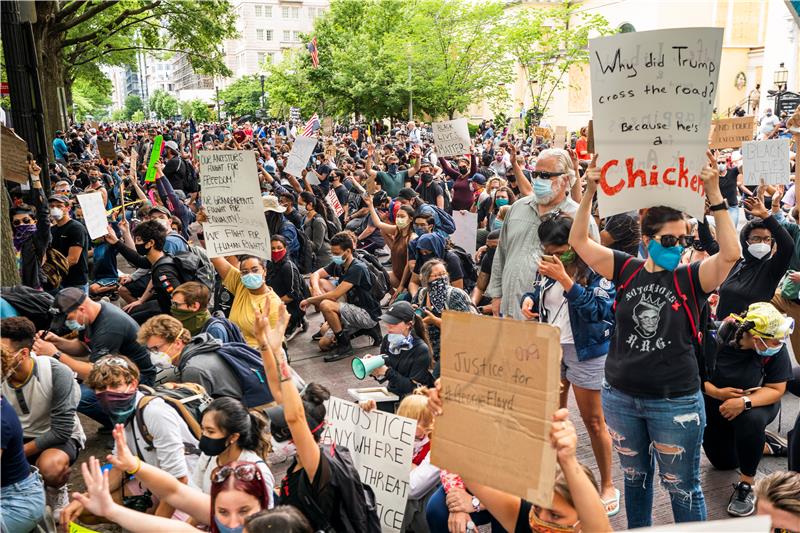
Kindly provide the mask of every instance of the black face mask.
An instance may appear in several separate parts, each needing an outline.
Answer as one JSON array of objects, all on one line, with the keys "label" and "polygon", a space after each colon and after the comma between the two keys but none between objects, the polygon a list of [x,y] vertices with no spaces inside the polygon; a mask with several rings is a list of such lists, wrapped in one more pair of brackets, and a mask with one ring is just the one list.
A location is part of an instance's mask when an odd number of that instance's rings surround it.
[{"label": "black face mask", "polygon": [[135,244],[135,247],[138,254],[142,256],[146,256],[149,250],[144,243],[140,243],[142,244]]},{"label": "black face mask", "polygon": [[198,448],[206,455],[212,457],[217,456],[224,452],[229,447],[226,443],[228,437],[224,437],[215,439],[202,435],[199,441]]},{"label": "black face mask", "polygon": [[429,173],[425,173],[420,177],[422,177],[422,181],[427,184],[432,182],[433,178],[433,175]]},{"label": "black face mask", "polygon": [[464,166],[460,166],[459,169],[460,173],[462,174],[466,174],[468,170],[468,167]]}]

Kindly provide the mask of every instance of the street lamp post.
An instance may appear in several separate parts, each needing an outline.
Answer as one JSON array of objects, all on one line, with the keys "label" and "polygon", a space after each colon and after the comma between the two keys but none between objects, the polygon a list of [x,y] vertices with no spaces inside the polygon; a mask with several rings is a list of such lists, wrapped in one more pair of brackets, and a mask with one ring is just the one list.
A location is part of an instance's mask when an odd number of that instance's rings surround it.
[{"label": "street lamp post", "polygon": [[781,102],[782,96],[786,91],[788,76],[788,71],[785,67],[784,63],[780,63],[778,69],[774,72],[773,81],[777,89],[775,96],[775,107],[774,111],[776,116],[780,116]]},{"label": "street lamp post", "polygon": [[218,114],[218,120],[221,120],[221,110],[219,96],[219,90],[218,86],[215,86],[216,98],[216,102]]}]

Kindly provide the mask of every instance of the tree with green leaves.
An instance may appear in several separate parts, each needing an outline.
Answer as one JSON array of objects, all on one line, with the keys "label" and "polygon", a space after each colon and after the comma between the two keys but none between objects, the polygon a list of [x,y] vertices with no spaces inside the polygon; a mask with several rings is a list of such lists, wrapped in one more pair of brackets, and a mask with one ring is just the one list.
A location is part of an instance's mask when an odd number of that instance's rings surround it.
[{"label": "tree with green leaves", "polygon": [[33,29],[42,88],[48,135],[60,127],[58,88],[63,86],[69,103],[72,99],[72,83],[80,77],[94,82],[104,78],[99,66],[108,65],[135,67],[137,52],[175,54],[186,53],[193,67],[198,73],[231,75],[224,63],[223,40],[236,37],[236,17],[228,0],[205,0],[201,2],[191,2],[179,0],[71,0],[65,1],[41,0],[36,2],[36,19]]},{"label": "tree with green leaves", "polygon": [[127,119],[131,119],[131,118],[135,112],[142,111],[143,114],[143,105],[142,98],[135,94],[131,94],[126,97],[124,104],[125,115]]},{"label": "tree with green leaves", "polygon": [[261,91],[261,84],[259,75],[242,76],[225,89],[219,92],[219,96],[220,100],[224,101],[223,108],[226,113],[232,117],[239,117],[247,115],[255,115],[256,111],[260,109]]},{"label": "tree with green leaves", "polygon": [[99,119],[108,116],[108,108],[112,103],[109,95],[111,92],[111,82],[105,78],[105,83],[93,83],[83,78],[77,78],[73,84],[72,97],[76,120],[82,122],[89,116]]},{"label": "tree with green leaves", "polygon": [[161,89],[157,89],[151,96],[149,102],[149,106],[151,111],[155,112],[157,118],[162,119],[169,119],[177,115],[179,106],[178,101],[176,98],[167,92]]},{"label": "tree with green leaves", "polygon": [[180,102],[180,112],[184,120],[191,119],[200,122],[205,122],[213,120],[214,114],[208,105],[201,100],[197,99]]},{"label": "tree with green leaves", "polygon": [[505,27],[504,44],[522,69],[524,80],[529,91],[532,104],[529,113],[532,124],[538,124],[546,112],[555,92],[565,87],[565,80],[572,66],[588,63],[588,38],[613,33],[606,19],[602,16],[580,8],[580,4],[572,0],[562,0],[562,2],[546,9],[521,9],[513,13],[513,20]]}]

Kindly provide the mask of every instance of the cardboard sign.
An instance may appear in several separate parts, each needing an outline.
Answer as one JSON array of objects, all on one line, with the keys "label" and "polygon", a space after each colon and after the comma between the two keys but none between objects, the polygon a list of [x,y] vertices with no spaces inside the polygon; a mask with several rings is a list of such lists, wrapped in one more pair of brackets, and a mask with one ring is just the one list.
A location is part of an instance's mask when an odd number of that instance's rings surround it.
[{"label": "cardboard sign", "polygon": [[200,178],[205,210],[209,220],[203,224],[206,248],[209,257],[217,257],[247,254],[267,259],[271,257],[270,237],[264,213],[255,158],[251,151],[214,150],[198,152],[201,167]]},{"label": "cardboard sign", "polygon": [[4,179],[22,184],[27,184],[29,179],[29,174],[27,157],[28,149],[27,143],[12,130],[3,125],[0,128],[1,133],[0,138],[0,144],[2,148],[0,151],[0,176]]},{"label": "cardboard sign", "polygon": [[715,149],[736,148],[740,148],[744,142],[752,141],[755,125],[755,116],[714,120],[712,124],[712,133],[710,139],[710,148]]},{"label": "cardboard sign", "polygon": [[163,135],[157,135],[154,139],[147,170],[145,178],[145,182],[154,182],[156,169],[155,166],[160,158],[163,145]]},{"label": "cardboard sign", "polygon": [[334,190],[331,188],[325,198],[326,201],[338,218],[344,214],[344,210]]},{"label": "cardboard sign", "polygon": [[534,128],[534,135],[537,137],[541,137],[544,139],[548,139],[552,137],[552,133],[550,129],[548,128],[536,126]]},{"label": "cardboard sign", "polygon": [[466,118],[461,118],[453,120],[441,122],[432,122],[432,128],[434,141],[436,145],[438,156],[447,157],[469,154],[471,149],[471,142]]},{"label": "cardboard sign", "polygon": [[556,126],[555,134],[554,139],[554,148],[564,149],[568,142],[568,134],[566,126]]},{"label": "cardboard sign", "polygon": [[97,144],[100,157],[111,160],[115,159],[116,157],[115,145],[113,141],[109,141],[97,139]]},{"label": "cardboard sign", "polygon": [[330,117],[324,117],[322,120],[322,125],[323,135],[328,136],[333,136],[333,119]]},{"label": "cardboard sign", "polygon": [[452,216],[456,226],[456,230],[451,236],[451,240],[454,244],[463,248],[469,255],[474,255],[476,250],[477,222],[477,213],[473,213],[466,211],[453,211]]},{"label": "cardboard sign", "polygon": [[599,155],[597,164],[601,171],[598,200],[600,216],[605,217],[635,209],[664,205],[686,212],[697,219],[704,215],[704,188],[700,173],[708,163],[706,156],[712,112],[715,103],[723,34],[723,28],[681,28],[675,29],[619,34],[589,40],[589,47],[595,152]]},{"label": "cardboard sign", "polygon": [[326,445],[344,446],[349,450],[362,482],[370,486],[375,493],[377,508],[382,531],[400,532],[402,526],[409,487],[409,478],[413,456],[413,448],[417,421],[376,410],[366,413],[354,402],[331,397],[326,404],[326,428],[321,441]]},{"label": "cardboard sign", "polygon": [[526,499],[548,509],[552,504],[556,459],[555,452],[549,442],[552,415],[558,408],[561,349],[559,328],[545,324],[446,311],[443,316],[441,336],[441,394],[444,414],[437,419],[432,441],[432,464],[457,473],[467,482],[477,482]]},{"label": "cardboard sign", "polygon": [[102,237],[108,233],[107,228],[106,208],[103,202],[102,194],[98,192],[76,195],[83,212],[85,224],[91,239],[96,239]]},{"label": "cardboard sign", "polygon": [[744,185],[759,185],[762,179],[766,184],[786,184],[790,178],[789,145],[791,141],[787,138],[781,138],[759,141],[752,141],[743,143],[742,148],[744,179]]},{"label": "cardboard sign", "polygon": [[303,171],[307,166],[309,160],[317,144],[317,139],[313,137],[309,137],[298,135],[293,142],[292,149],[289,154],[284,171],[296,177],[301,177]]}]

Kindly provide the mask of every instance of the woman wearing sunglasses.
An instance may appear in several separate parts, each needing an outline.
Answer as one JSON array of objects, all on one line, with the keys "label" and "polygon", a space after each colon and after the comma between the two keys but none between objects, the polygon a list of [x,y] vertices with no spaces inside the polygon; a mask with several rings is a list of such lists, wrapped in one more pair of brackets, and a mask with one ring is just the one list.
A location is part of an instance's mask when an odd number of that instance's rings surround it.
[{"label": "woman wearing sunglasses", "polygon": [[[123,426],[118,424],[113,433],[117,447],[117,454],[106,457],[114,468],[132,475],[158,499],[187,514],[198,524],[205,524],[212,533],[242,533],[246,517],[267,509],[270,501],[270,495],[257,464],[237,461],[217,468],[212,473],[210,495],[184,484],[162,470],[143,462],[131,453],[127,446]],[[198,533],[198,529],[188,523],[138,512],[114,502],[109,491],[108,472],[101,471],[100,462],[92,456],[88,462],[80,465],[87,490],[85,494],[76,493],[72,496],[94,515],[103,517],[121,526],[132,533],[150,533],[154,531]]]},{"label": "woman wearing sunglasses", "polygon": [[39,175],[41,170],[34,160],[29,165],[29,172],[33,186],[32,194],[35,202],[34,206],[22,205],[10,209],[11,219],[13,230],[13,244],[17,259],[22,285],[36,289],[42,289],[42,263],[51,240],[49,208],[43,193]]},{"label": "woman wearing sunglasses", "polygon": [[727,510],[732,516],[749,516],[755,512],[754,477],[763,454],[785,456],[788,443],[777,435],[766,430],[766,426],[774,420],[780,408],[780,400],[786,390],[786,382],[792,379],[792,370],[786,343],[795,326],[793,319],[785,316],[769,303],[759,302],[750,305],[746,313],[739,315],[729,315],[718,329],[717,340],[719,344],[714,372],[704,384],[707,426],[702,443],[707,457],[714,467],[724,470],[739,469],[740,478],[730,498]]},{"label": "woman wearing sunglasses", "polygon": [[620,492],[614,487],[611,469],[612,457],[612,443],[605,424],[600,394],[606,357],[614,325],[613,300],[616,292],[611,282],[589,269],[568,244],[568,240],[573,221],[571,217],[561,215],[556,211],[553,216],[545,217],[539,225],[538,233],[543,249],[533,290],[522,297],[522,314],[527,318],[560,327],[562,351],[560,407],[566,408],[571,384],[584,423],[587,429],[601,478],[601,496],[609,516],[615,516],[620,510]]},{"label": "woman wearing sunglasses", "polygon": [[590,238],[588,231],[593,197],[601,177],[595,156],[587,171],[587,187],[571,230],[569,243],[591,270],[614,282],[617,292],[615,310],[616,327],[612,335],[601,392],[603,411],[622,468],[626,473],[624,494],[629,528],[650,526],[652,519],[654,460],[658,462],[660,479],[670,495],[674,520],[679,523],[706,519],[705,503],[700,484],[700,453],[705,417],[698,360],[695,354],[700,310],[740,257],[737,235],[719,187],[719,175],[714,158],[708,153],[710,163],[700,174],[715,222],[720,251],[705,261],[678,267],[687,240],[683,213],[669,207],[659,206],[648,209],[641,219],[642,240],[649,253],[647,261],[604,247]]}]

